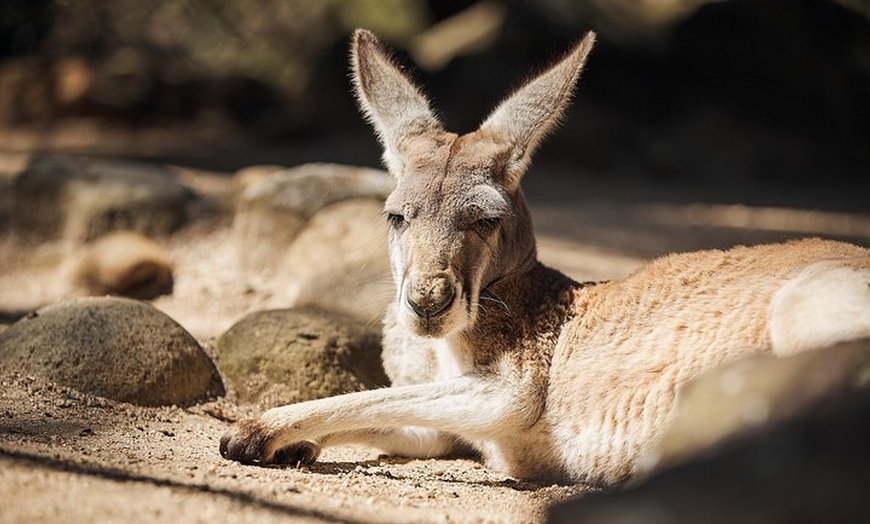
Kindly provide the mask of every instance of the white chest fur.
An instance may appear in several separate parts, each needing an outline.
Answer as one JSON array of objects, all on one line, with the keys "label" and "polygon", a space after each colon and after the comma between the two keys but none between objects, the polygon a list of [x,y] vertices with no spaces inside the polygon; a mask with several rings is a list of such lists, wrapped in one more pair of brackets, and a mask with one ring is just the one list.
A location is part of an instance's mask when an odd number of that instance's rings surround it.
[{"label": "white chest fur", "polygon": [[438,381],[459,377],[471,371],[473,367],[473,361],[471,354],[460,340],[453,338],[440,339],[435,341],[434,346],[436,358],[436,367],[435,380]]}]

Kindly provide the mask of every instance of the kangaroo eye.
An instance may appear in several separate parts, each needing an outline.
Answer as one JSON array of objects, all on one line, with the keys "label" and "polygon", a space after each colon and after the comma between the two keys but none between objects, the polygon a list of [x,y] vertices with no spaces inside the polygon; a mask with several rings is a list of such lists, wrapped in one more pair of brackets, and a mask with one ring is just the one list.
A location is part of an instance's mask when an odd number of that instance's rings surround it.
[{"label": "kangaroo eye", "polygon": [[492,232],[496,230],[500,224],[502,218],[496,217],[488,217],[477,220],[473,226],[479,231],[484,234]]},{"label": "kangaroo eye", "polygon": [[390,213],[388,215],[388,221],[392,227],[397,228],[401,227],[405,222],[405,218],[402,214]]}]

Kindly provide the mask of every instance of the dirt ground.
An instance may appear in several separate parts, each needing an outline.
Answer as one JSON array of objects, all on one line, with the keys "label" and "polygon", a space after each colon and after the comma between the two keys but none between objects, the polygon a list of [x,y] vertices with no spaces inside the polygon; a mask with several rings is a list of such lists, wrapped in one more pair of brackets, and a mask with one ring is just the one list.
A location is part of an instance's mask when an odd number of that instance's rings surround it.
[{"label": "dirt ground", "polygon": [[[590,487],[545,485],[503,477],[469,460],[406,460],[381,457],[376,450],[353,447],[329,448],[311,469],[248,467],[220,458],[217,441],[231,421],[251,412],[234,404],[232,392],[224,399],[191,408],[144,408],[91,396],[1,367],[0,371],[0,523],[37,522],[343,522],[522,523],[543,521],[548,504],[587,493]],[[562,189],[557,180],[531,188],[542,259],[578,279],[595,280],[625,276],[647,257],[668,251],[816,234],[845,237],[868,243],[870,228],[867,215],[719,206],[609,202],[593,190],[586,201],[559,202]],[[211,214],[168,239],[165,244],[176,267],[174,294],[152,302],[191,332],[209,352],[216,337],[249,311],[279,306],[269,290],[253,288],[240,279],[232,243],[231,218]],[[52,245],[24,247],[7,231],[0,238],[0,296],[4,312],[23,312],[57,299],[56,268],[65,248]],[[229,186],[217,176],[188,174],[190,184],[219,193]]]},{"label": "dirt ground", "polygon": [[321,462],[308,469],[250,467],[221,459],[217,451],[217,440],[227,426],[225,401],[186,409],[175,408],[149,409],[107,401],[4,369],[0,374],[3,390],[0,400],[0,467],[2,522],[473,522],[531,522],[540,520],[547,503],[584,492],[583,486],[545,486],[521,482],[489,472],[474,462],[463,460],[401,460],[382,458],[372,450],[350,447],[327,449]]}]

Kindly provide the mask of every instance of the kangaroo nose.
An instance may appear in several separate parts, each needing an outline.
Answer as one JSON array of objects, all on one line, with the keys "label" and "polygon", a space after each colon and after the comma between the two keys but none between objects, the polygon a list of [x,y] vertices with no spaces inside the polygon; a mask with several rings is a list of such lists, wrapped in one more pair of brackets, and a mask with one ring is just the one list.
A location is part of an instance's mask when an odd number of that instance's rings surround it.
[{"label": "kangaroo nose", "polygon": [[452,303],[454,299],[454,288],[446,278],[441,278],[432,281],[421,289],[417,286],[413,286],[409,291],[406,298],[407,303],[414,313],[421,317],[434,317],[445,311]]}]

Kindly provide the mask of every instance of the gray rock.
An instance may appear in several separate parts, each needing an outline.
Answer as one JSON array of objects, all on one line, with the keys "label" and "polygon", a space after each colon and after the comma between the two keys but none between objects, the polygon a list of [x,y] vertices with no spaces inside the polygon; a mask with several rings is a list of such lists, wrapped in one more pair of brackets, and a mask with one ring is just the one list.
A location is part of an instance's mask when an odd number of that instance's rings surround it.
[{"label": "gray rock", "polygon": [[46,307],[12,325],[0,334],[0,360],[7,368],[45,377],[62,385],[115,400],[147,406],[170,405],[190,405],[225,393],[223,384],[214,365],[193,337],[169,317],[146,303],[124,298],[91,297],[72,300]]},{"label": "gray rock", "polygon": [[274,271],[282,259],[287,249],[313,216],[327,206],[341,201],[353,199],[372,199],[382,202],[394,187],[394,181],[385,171],[333,164],[306,164],[292,169],[282,169],[271,166],[254,166],[241,171],[237,174],[240,190],[238,195],[234,227],[242,267],[250,271]]},{"label": "gray rock", "polygon": [[84,162],[65,157],[34,157],[13,183],[14,199],[13,218],[18,228],[24,232],[50,238],[61,237],[75,241],[90,240],[112,230],[134,230],[150,236],[168,234],[184,222],[185,205],[191,198],[191,192],[172,177],[165,168],[143,164],[115,162]]},{"label": "gray rock", "polygon": [[307,308],[274,310],[255,312],[243,318],[217,340],[217,361],[229,387],[236,391],[240,402],[257,404],[263,408],[321,398],[388,384],[380,359],[380,335],[378,331],[350,318],[334,312]]}]

